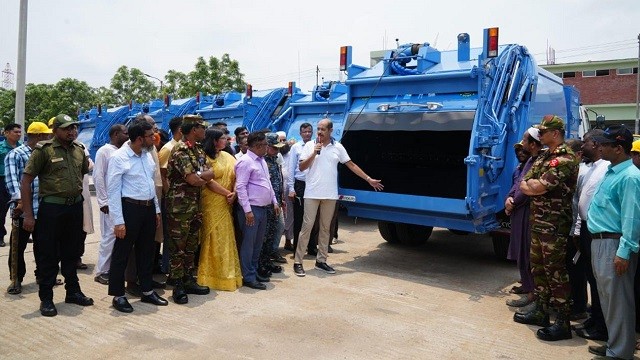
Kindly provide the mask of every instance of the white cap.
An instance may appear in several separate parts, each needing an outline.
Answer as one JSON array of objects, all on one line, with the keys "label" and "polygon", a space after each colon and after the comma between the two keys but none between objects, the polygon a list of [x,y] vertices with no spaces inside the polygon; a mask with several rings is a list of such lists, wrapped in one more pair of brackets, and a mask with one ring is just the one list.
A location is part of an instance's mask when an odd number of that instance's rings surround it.
[{"label": "white cap", "polygon": [[287,134],[283,131],[277,131],[276,134],[280,137],[284,137],[286,139]]},{"label": "white cap", "polygon": [[535,140],[540,141],[539,129],[532,127],[530,127],[527,131],[531,137],[533,137]]}]

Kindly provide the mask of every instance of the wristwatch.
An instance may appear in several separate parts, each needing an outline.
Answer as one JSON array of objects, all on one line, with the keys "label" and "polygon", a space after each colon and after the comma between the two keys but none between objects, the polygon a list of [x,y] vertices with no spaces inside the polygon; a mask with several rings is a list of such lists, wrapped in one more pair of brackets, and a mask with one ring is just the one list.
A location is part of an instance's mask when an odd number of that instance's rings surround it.
[{"label": "wristwatch", "polygon": [[197,171],[196,174],[199,178],[200,177],[202,173],[201,171]]}]

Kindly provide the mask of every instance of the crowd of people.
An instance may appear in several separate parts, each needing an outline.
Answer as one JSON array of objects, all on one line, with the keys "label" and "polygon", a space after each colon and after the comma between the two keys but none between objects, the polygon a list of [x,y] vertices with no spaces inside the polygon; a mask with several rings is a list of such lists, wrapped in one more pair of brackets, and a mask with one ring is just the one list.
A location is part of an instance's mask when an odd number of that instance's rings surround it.
[{"label": "crowd of people", "polygon": [[[511,289],[511,293],[522,294],[521,299],[507,299],[507,305],[518,308],[513,317],[515,322],[539,326],[536,336],[543,341],[554,341],[572,338],[572,330],[579,336],[587,339],[605,341],[605,345],[589,346],[589,352],[596,355],[593,359],[632,359],[636,346],[635,332],[640,323],[636,309],[640,301],[640,277],[637,266],[640,232],[640,141],[633,141],[633,134],[623,126],[611,126],[605,130],[595,129],[586,133],[581,140],[564,138],[565,128],[564,121],[556,115],[546,115],[540,124],[526,130],[521,141],[513,147],[520,163],[513,175],[513,185],[505,201],[505,211],[511,218],[511,232],[509,258],[517,262],[522,284]],[[587,318],[583,323],[571,326],[569,321]],[[591,307],[588,306],[587,288],[590,289]],[[550,314],[555,316],[554,324],[550,323]]]},{"label": "crowd of people", "polygon": [[[305,252],[316,257],[315,268],[329,274],[336,272],[327,262],[331,240],[337,236],[337,165],[342,163],[377,191],[384,189],[380,181],[370,177],[350,159],[344,147],[331,136],[333,125],[329,119],[319,120],[316,140],[312,141],[313,125],[305,123],[300,126],[301,142],[288,143],[285,134],[266,130],[250,132],[244,127],[237,128],[235,146],[231,146],[229,132],[222,121],[210,126],[197,114],[172,119],[169,123],[172,139],[162,135],[153,118],[147,115],[139,115],[127,125],[113,125],[109,132],[109,142],[97,150],[95,164],[90,160],[86,146],[76,141],[79,123],[67,115],[59,115],[46,124],[34,121],[29,127],[27,143],[20,145],[21,131],[20,125],[10,124],[5,129],[6,141],[0,145],[7,175],[0,178],[6,181],[6,204],[12,204],[12,231],[9,263],[11,280],[8,294],[19,294],[26,271],[24,253],[28,240],[33,239],[36,264],[35,275],[39,285],[40,311],[43,316],[58,315],[53,300],[55,286],[63,282],[57,278],[59,270],[64,278],[67,303],[90,307],[94,301],[81,291],[76,270],[86,268],[81,259],[88,230],[82,218],[92,217],[91,210],[84,207],[91,197],[84,193],[87,174],[92,170],[100,219],[101,236],[94,280],[106,286],[114,309],[127,313],[134,311],[126,296],[139,296],[143,302],[165,307],[169,302],[154,290],[173,286],[171,297],[175,304],[187,304],[191,295],[207,295],[211,289],[233,291],[242,286],[264,291],[273,273],[281,273],[287,260],[280,254],[280,239],[285,236],[284,248],[295,253],[294,274],[304,277],[303,258]],[[154,272],[167,273],[166,283],[153,280]]]}]

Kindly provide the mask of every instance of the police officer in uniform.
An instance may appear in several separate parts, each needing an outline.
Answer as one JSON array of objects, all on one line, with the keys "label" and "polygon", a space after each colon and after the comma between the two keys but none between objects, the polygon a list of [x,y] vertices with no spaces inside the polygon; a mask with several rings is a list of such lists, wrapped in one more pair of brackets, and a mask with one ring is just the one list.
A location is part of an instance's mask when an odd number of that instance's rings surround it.
[{"label": "police officer in uniform", "polygon": [[[85,306],[93,305],[93,300],[82,293],[77,274],[76,263],[79,256],[80,243],[83,238],[83,210],[82,183],[84,174],[88,173],[89,162],[84,150],[84,146],[75,140],[77,136],[77,122],[67,115],[61,114],[55,117],[53,124],[54,139],[38,142],[26,166],[21,183],[21,195],[24,213],[23,228],[29,232],[33,231],[38,243],[38,251],[35,257],[40,279],[39,285],[40,311],[43,316],[57,316],[57,310],[53,302],[53,288],[59,268],[57,263],[61,263],[61,272],[65,279],[66,298],[64,302]],[[39,200],[38,221],[36,224],[33,213],[31,184],[35,177],[39,177]]]},{"label": "police officer in uniform", "polygon": [[[579,161],[574,153],[564,142],[564,121],[556,115],[546,115],[538,126],[540,142],[549,148],[542,151],[519,185],[522,192],[531,197],[530,210],[531,242],[531,266],[535,286],[536,308],[525,314],[514,313],[514,321],[521,323],[542,326],[536,334],[539,339],[549,341],[568,339],[572,337],[569,320],[571,311],[569,279],[565,261],[567,244],[572,221],[572,200],[577,181]],[[550,325],[548,312],[543,307],[547,305],[551,305],[558,311],[554,325]]]},{"label": "police officer in uniform", "polygon": [[172,298],[178,304],[185,304],[189,301],[187,294],[205,295],[209,293],[209,287],[198,285],[193,275],[194,267],[194,257],[199,245],[199,232],[202,222],[202,214],[200,208],[200,196],[202,187],[209,181],[213,179],[213,172],[205,167],[205,154],[200,144],[205,136],[205,124],[201,116],[193,115],[186,115],[181,126],[183,138],[177,143],[172,151],[167,168],[167,176],[169,184],[169,188],[165,198],[167,210],[167,226],[169,233],[170,270],[169,279],[175,283]]}]

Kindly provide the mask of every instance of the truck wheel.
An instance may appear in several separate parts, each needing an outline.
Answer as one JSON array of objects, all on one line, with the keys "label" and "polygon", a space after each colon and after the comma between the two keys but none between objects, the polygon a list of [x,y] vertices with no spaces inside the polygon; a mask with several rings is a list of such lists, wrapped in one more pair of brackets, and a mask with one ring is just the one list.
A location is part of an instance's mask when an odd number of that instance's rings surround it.
[{"label": "truck wheel", "polygon": [[494,253],[498,258],[502,260],[506,260],[509,246],[510,242],[510,238],[507,236],[494,235],[492,238]]},{"label": "truck wheel", "polygon": [[396,223],[384,221],[378,221],[378,228],[380,233],[384,240],[391,244],[395,244],[400,243],[396,231]]},{"label": "truck wheel", "polygon": [[423,245],[429,238],[434,227],[409,224],[396,223],[396,228],[397,234],[400,241],[403,245],[412,246],[416,246]]},{"label": "truck wheel", "polygon": [[452,233],[458,235],[467,235],[471,232],[468,231],[452,229],[447,229]]}]

